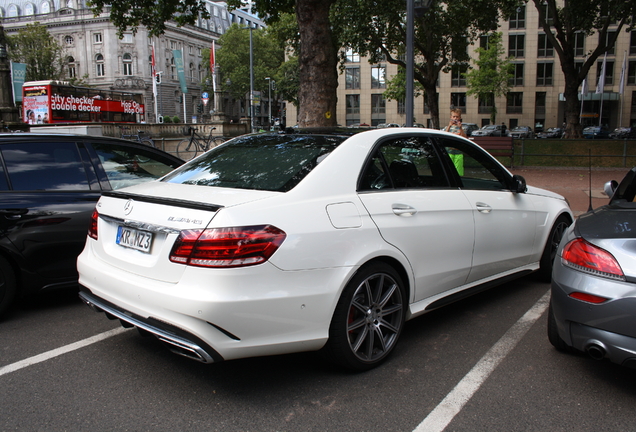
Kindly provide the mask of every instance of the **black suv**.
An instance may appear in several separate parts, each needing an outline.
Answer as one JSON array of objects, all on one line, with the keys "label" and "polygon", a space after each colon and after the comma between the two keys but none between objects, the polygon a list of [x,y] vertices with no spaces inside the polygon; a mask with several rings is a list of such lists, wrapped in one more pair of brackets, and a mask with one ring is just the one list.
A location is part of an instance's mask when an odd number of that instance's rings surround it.
[{"label": "black suv", "polygon": [[14,134],[0,134],[0,315],[6,310],[15,298],[42,291],[77,286],[76,259],[84,246],[91,215],[102,191],[112,190],[161,177],[182,164],[181,160],[169,154],[145,145],[119,139],[81,135],[35,134],[18,133]]}]

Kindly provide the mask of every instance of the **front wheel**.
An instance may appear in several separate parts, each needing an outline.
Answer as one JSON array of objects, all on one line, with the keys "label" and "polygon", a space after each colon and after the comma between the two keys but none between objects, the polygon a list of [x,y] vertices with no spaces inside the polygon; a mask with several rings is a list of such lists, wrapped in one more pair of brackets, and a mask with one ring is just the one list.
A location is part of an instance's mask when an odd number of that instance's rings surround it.
[{"label": "front wheel", "polygon": [[9,263],[1,257],[0,259],[0,317],[5,312],[12,303],[15,297],[17,290],[17,284],[15,275]]},{"label": "front wheel", "polygon": [[154,141],[155,140],[153,140],[149,138],[141,138],[140,142],[143,144],[147,145],[151,147],[156,148]]},{"label": "front wheel", "polygon": [[395,348],[405,322],[406,296],[403,284],[400,277],[392,267],[384,263],[376,263],[361,268],[345,288],[337,305],[330,325],[329,338],[324,350],[329,360],[351,370],[362,371],[371,369],[381,364]]},{"label": "front wheel", "polygon": [[540,267],[537,273],[539,280],[543,282],[550,282],[551,280],[552,273],[554,262],[560,242],[567,229],[571,223],[567,216],[562,215],[557,219],[552,228],[548,237],[540,262]]},{"label": "front wheel", "polygon": [[177,146],[177,156],[186,162],[197,156],[198,150],[197,145],[189,139],[183,139]]}]

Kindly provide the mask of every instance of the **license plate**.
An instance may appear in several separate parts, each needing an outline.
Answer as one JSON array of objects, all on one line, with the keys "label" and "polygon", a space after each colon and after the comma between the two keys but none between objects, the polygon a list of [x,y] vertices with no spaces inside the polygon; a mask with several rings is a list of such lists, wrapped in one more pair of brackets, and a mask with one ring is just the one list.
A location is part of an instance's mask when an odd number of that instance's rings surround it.
[{"label": "license plate", "polygon": [[153,233],[122,226],[119,225],[116,240],[116,244],[125,247],[130,248],[144,252],[149,254],[153,238]]}]

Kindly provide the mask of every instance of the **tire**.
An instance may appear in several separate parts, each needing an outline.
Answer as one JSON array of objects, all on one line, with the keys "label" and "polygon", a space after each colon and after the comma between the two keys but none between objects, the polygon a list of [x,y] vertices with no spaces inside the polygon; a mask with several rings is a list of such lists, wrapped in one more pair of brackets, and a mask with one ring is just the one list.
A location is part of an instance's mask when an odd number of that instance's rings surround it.
[{"label": "tire", "polygon": [[568,217],[562,214],[556,221],[550,231],[540,262],[540,267],[537,273],[537,278],[541,281],[546,283],[551,281],[553,267],[559,244],[565,232],[571,223]]},{"label": "tire", "polygon": [[564,352],[568,352],[572,350],[566,343],[559,335],[555,317],[553,311],[552,304],[550,304],[548,314],[548,327],[547,325],[548,338],[551,344],[558,350]]},{"label": "tire", "polygon": [[328,342],[323,352],[330,361],[350,370],[359,371],[369,370],[383,363],[395,348],[404,325],[406,308],[406,294],[400,277],[392,267],[384,263],[376,263],[362,267],[345,288],[338,302],[330,325]]},{"label": "tire", "polygon": [[151,147],[156,148],[155,144],[153,140],[149,138],[143,138],[139,141],[143,144],[147,145]]},{"label": "tire", "polygon": [[183,139],[177,146],[177,156],[185,161],[188,161],[197,156],[198,150],[198,146],[193,142],[191,143],[190,139]]},{"label": "tire", "polygon": [[222,137],[215,137],[212,142],[210,148],[212,148],[216,147],[220,145],[226,141],[226,139]]},{"label": "tire", "polygon": [[13,302],[17,292],[17,285],[15,275],[9,263],[1,257],[0,260],[0,317],[2,316]]}]

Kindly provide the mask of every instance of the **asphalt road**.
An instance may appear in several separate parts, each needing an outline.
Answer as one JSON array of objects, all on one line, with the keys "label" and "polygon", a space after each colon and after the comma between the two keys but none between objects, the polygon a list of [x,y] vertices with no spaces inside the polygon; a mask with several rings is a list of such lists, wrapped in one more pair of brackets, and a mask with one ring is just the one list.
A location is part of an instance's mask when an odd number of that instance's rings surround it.
[{"label": "asphalt road", "polygon": [[[408,322],[396,351],[386,364],[368,373],[350,374],[330,367],[316,352],[240,360],[206,366],[172,354],[153,338],[141,338],[135,330],[116,331],[114,336],[104,333],[121,327],[116,323],[82,305],[74,294],[41,299],[15,309],[0,324],[0,430],[37,431],[351,431],[624,431],[635,430],[636,372],[607,362],[598,362],[581,355],[559,353],[547,341],[545,301],[549,285],[536,282],[530,277],[512,282]],[[96,342],[88,338],[106,334]]]}]

